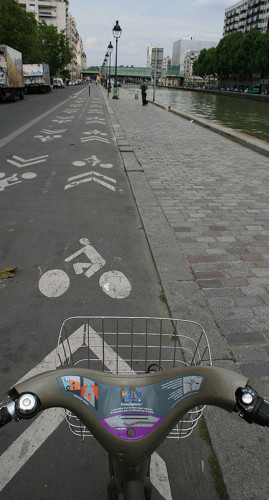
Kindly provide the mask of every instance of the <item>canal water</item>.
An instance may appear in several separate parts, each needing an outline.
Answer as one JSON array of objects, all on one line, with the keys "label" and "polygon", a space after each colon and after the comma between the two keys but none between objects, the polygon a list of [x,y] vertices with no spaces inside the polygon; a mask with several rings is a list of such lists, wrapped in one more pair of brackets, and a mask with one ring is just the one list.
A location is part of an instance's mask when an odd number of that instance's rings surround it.
[{"label": "canal water", "polygon": [[[269,102],[253,100],[199,92],[195,92],[177,89],[156,88],[155,95],[155,101],[165,105],[173,107],[185,112],[201,117],[226,126],[255,137],[267,142],[269,142]],[[125,88],[133,92],[140,92],[139,86],[130,85],[126,85]],[[148,94],[149,101],[153,99],[153,89],[149,87]]]}]

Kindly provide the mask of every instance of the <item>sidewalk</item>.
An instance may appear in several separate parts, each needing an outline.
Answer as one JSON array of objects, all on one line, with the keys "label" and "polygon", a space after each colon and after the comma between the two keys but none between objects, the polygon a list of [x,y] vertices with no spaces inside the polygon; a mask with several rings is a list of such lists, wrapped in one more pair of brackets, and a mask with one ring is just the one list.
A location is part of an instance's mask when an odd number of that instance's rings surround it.
[{"label": "sidewalk", "polygon": [[[144,227],[171,315],[197,321],[204,326],[208,334],[215,365],[239,370],[250,379],[250,383],[264,397],[269,398],[269,158],[167,110],[150,104],[142,106],[140,94],[138,99],[126,91],[120,89],[120,100],[108,100],[106,92],[103,93],[110,115],[116,138]],[[216,408],[208,408],[205,415],[214,451],[218,459],[230,499],[252,499],[267,500],[269,493],[268,477],[269,469],[269,434],[267,430],[246,424],[235,415],[231,416]]]}]

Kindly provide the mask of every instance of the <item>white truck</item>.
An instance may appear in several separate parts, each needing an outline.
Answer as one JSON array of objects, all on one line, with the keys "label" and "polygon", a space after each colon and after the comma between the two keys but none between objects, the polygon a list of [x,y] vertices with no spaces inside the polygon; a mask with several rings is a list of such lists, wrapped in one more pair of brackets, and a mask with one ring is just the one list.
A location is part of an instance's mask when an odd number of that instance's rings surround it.
[{"label": "white truck", "polygon": [[22,54],[18,51],[6,45],[1,44],[0,47],[0,99],[6,99],[15,102],[17,97],[23,100],[24,96],[23,71],[22,68]]},{"label": "white truck", "polygon": [[50,76],[49,65],[45,63],[34,63],[32,64],[23,64],[23,79],[25,87],[26,92],[32,93],[40,92],[47,93],[51,91],[50,80]]}]

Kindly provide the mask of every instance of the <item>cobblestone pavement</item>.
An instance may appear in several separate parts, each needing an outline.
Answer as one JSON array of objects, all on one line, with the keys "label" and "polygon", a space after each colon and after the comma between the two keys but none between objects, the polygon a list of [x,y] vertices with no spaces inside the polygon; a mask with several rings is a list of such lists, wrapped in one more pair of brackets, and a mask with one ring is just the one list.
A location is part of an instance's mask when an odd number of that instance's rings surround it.
[{"label": "cobblestone pavement", "polygon": [[269,397],[269,159],[251,150],[154,105],[142,106],[141,101],[134,98],[134,94],[121,90],[120,100],[110,100],[110,104],[126,136],[126,144],[130,144],[177,239],[180,247],[207,301],[208,306],[235,362],[245,376],[249,377],[253,386],[265,397]]}]

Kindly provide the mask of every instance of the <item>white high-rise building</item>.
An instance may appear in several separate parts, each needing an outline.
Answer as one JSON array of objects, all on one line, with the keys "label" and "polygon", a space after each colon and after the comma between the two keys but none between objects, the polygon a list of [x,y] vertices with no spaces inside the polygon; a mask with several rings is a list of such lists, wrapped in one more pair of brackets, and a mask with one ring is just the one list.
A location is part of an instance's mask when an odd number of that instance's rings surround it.
[{"label": "white high-rise building", "polygon": [[160,48],[158,44],[158,46],[154,45],[150,45],[147,50],[147,67],[150,68],[151,68],[152,56],[152,49],[158,48],[159,50]]},{"label": "white high-rise building", "polygon": [[200,52],[203,48],[208,49],[212,47],[216,47],[218,44],[218,42],[212,41],[200,41],[192,38],[190,39],[182,39],[177,41],[173,43],[172,63],[172,67],[176,66],[180,68],[180,74],[184,75],[184,62],[187,52],[191,51],[194,52]]},{"label": "white high-rise building", "polygon": [[31,12],[35,14],[35,19],[39,22],[45,21],[47,24],[56,26],[58,31],[62,30],[66,31],[67,18],[68,12],[68,8],[69,4],[63,0],[17,0],[21,7],[27,12]]},{"label": "white high-rise building", "polygon": [[225,10],[224,28],[223,33],[224,36],[230,33],[237,31],[247,32],[251,29],[257,29],[265,33],[269,27],[269,0],[243,0],[233,5]]},{"label": "white high-rise building", "polygon": [[86,57],[83,46],[82,40],[78,33],[75,20],[68,10],[69,5],[68,1],[62,0],[17,0],[21,7],[27,12],[31,12],[35,14],[35,18],[39,22],[45,21],[47,25],[52,25],[56,26],[58,31],[63,30],[68,38],[70,47],[73,53],[73,58],[67,69],[69,70],[72,79],[80,78],[81,69],[85,69],[86,65]]}]

